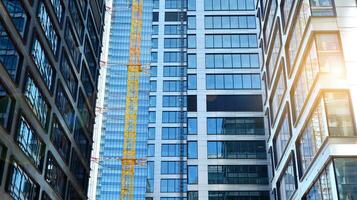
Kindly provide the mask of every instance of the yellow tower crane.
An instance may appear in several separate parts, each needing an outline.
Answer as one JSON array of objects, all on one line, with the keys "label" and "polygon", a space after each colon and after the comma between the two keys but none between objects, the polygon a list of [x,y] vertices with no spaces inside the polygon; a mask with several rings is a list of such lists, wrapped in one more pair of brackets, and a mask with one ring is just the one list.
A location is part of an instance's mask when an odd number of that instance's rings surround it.
[{"label": "yellow tower crane", "polygon": [[123,152],[123,156],[121,160],[122,164],[121,185],[120,200],[133,200],[134,184],[134,180],[135,166],[141,160],[136,158],[136,133],[137,123],[138,101],[139,79],[142,68],[140,60],[141,52],[140,46],[141,46],[142,18],[142,12],[143,0],[131,0],[131,20],[130,39],[129,60],[127,68],[128,73],[127,84],[126,103],[125,118],[124,135]]}]

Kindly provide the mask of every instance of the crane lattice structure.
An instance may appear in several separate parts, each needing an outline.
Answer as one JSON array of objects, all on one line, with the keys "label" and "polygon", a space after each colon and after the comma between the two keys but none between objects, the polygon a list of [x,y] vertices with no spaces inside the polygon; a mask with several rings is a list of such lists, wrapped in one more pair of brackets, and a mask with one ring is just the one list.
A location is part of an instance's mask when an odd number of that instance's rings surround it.
[{"label": "crane lattice structure", "polygon": [[120,200],[133,200],[134,185],[134,181],[135,165],[137,165],[139,161],[136,157],[136,135],[137,121],[138,103],[139,83],[139,79],[142,68],[140,60],[141,52],[140,46],[141,46],[142,18],[142,14],[143,0],[131,0],[131,21],[130,38],[129,61],[127,67],[128,74],[127,81],[126,106],[125,115],[124,137],[123,148],[123,156],[121,160],[122,167],[121,182]]}]

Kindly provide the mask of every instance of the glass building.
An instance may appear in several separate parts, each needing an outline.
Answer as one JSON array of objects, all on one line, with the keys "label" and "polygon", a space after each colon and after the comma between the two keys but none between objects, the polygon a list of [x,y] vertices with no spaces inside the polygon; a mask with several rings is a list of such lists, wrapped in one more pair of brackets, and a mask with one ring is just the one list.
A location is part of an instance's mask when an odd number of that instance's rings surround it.
[{"label": "glass building", "polygon": [[258,46],[259,26],[255,0],[186,0],[154,0],[152,30],[151,73],[150,110],[148,144],[148,175],[146,200],[182,200],[251,199],[268,200],[270,187],[268,178],[263,106],[260,73],[260,51]]},{"label": "glass building", "polygon": [[272,186],[271,199],[340,200],[346,200],[357,199],[357,177],[356,114],[357,82],[355,76],[356,72],[357,30],[356,18],[357,14],[357,2],[353,0],[267,0],[260,0],[258,5],[261,24],[260,45],[265,56],[262,74],[265,89],[264,102],[264,110],[266,114],[266,123],[270,130],[268,140],[269,179]]},{"label": "glass building", "polygon": [[86,200],[90,167],[90,158],[92,145],[93,125],[95,113],[98,75],[104,17],[104,2],[100,0],[83,0],[79,1],[67,0],[0,0],[0,199],[31,200],[63,199],[68,200]]},{"label": "glass building", "polygon": [[[107,51],[102,60],[104,66],[101,74],[102,88],[102,102],[102,106],[98,108],[97,113],[100,117],[97,121],[95,134],[98,139],[96,148],[100,148],[96,155],[98,163],[93,163],[98,171],[90,180],[95,182],[90,190],[90,199],[105,200],[119,199],[121,187],[121,159],[123,151],[124,120],[127,83],[127,64],[129,60],[129,53],[131,18],[131,9],[130,1],[124,0],[114,0],[112,1],[107,1],[107,11],[110,16],[107,22],[111,24],[106,31],[108,31]],[[152,2],[145,0],[143,6],[143,18],[141,40],[141,62],[145,71],[140,74],[139,89],[139,96],[137,122],[136,157],[146,159],[147,153],[147,147],[149,96],[150,84],[149,80],[150,76],[149,71],[151,40]],[[135,172],[134,199],[144,199],[145,195],[147,171],[146,165],[136,165]]]}]

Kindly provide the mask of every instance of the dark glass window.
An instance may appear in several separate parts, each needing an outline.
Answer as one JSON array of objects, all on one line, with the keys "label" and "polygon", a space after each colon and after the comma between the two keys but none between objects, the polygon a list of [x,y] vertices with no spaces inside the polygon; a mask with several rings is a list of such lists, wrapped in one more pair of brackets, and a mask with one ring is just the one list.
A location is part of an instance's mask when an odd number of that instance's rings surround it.
[{"label": "dark glass window", "polygon": [[207,95],[207,111],[210,112],[220,111],[237,112],[251,112],[262,111],[263,106],[262,103],[262,99],[260,95]]},{"label": "dark glass window", "polygon": [[41,0],[39,4],[38,13],[37,12],[37,17],[46,36],[54,55],[57,55],[57,51],[58,47],[59,39],[52,22],[50,17],[48,13],[44,3],[43,0]]},{"label": "dark glass window", "polygon": [[88,67],[93,79],[94,79],[94,82],[98,81],[96,80],[97,76],[98,70],[95,57],[89,44],[88,38],[87,37],[85,41],[85,45],[84,52],[85,50],[85,55],[88,65]]},{"label": "dark glass window", "polygon": [[41,138],[35,132],[30,126],[23,116],[21,116],[19,120],[18,130],[16,134],[16,141],[21,150],[26,154],[37,168],[41,170],[42,166],[42,163],[45,149],[45,145]]},{"label": "dark glass window", "polygon": [[85,91],[91,105],[93,105],[95,100],[95,88],[92,81],[91,80],[87,69],[85,68],[87,67],[83,67],[82,69],[81,76],[81,80],[83,85],[84,91]]},{"label": "dark glass window", "polygon": [[59,123],[56,117],[53,118],[52,129],[50,139],[52,143],[57,150],[60,155],[66,163],[68,163],[70,154],[71,143],[66,134],[64,130]]},{"label": "dark glass window", "polygon": [[62,1],[60,0],[50,0],[51,2],[52,8],[53,8],[56,15],[57,19],[61,25],[62,22],[64,9],[63,8]]},{"label": "dark glass window", "polygon": [[41,124],[43,128],[47,127],[49,113],[50,109],[44,97],[37,86],[33,80],[29,75],[27,79],[25,86],[24,93],[26,100],[30,106],[32,110],[37,117]]},{"label": "dark glass window", "polygon": [[41,200],[51,200],[51,198],[47,195],[48,194],[44,192],[43,191]]},{"label": "dark glass window", "polygon": [[8,175],[8,180],[6,188],[6,190],[14,200],[27,200],[38,199],[39,195],[39,185],[33,181],[28,174],[15,162],[13,162],[13,163],[9,170]]},{"label": "dark glass window", "polygon": [[199,196],[198,191],[188,191],[187,198],[187,200],[199,200]]},{"label": "dark glass window", "polygon": [[161,174],[184,174],[186,173],[186,169],[187,163],[184,161],[161,161]]},{"label": "dark glass window", "polygon": [[184,21],[188,20],[187,19],[187,17],[186,12],[180,13],[182,12],[166,12],[165,15],[165,21],[168,22],[180,21],[181,19],[181,15],[184,15],[182,16]]},{"label": "dark glass window", "polygon": [[48,184],[53,188],[53,190],[63,198],[64,198],[65,193],[67,176],[65,174],[60,167],[57,162],[54,158],[49,152],[48,154],[48,158],[46,166],[45,179]]},{"label": "dark glass window", "polygon": [[266,159],[266,156],[265,141],[208,141],[207,144],[208,158],[219,159]]},{"label": "dark glass window", "polygon": [[159,20],[159,13],[157,12],[153,12],[153,22],[158,22]]},{"label": "dark glass window", "polygon": [[1,83],[0,84],[0,125],[4,127],[5,129],[9,129],[12,123],[13,110],[14,108],[15,102],[14,100],[5,89]]},{"label": "dark glass window", "polygon": [[58,84],[57,89],[56,95],[55,102],[59,111],[64,119],[69,129],[71,130],[73,129],[74,121],[75,113],[74,115],[74,110],[61,84]]},{"label": "dark glass window", "polygon": [[88,163],[91,153],[91,145],[89,140],[87,139],[86,134],[80,122],[77,117],[76,124],[74,132],[74,138],[75,142],[77,145],[80,151],[80,152],[84,158],[88,159]]},{"label": "dark glass window", "polygon": [[[68,1],[69,3],[68,7],[69,7],[70,16],[72,17],[72,21],[80,39],[82,41],[84,33],[84,25],[81,17],[79,13],[80,12],[76,2],[78,1]],[[60,4],[59,2],[58,4]]]},{"label": "dark glass window", "polygon": [[87,16],[89,16],[87,20],[87,24],[89,36],[90,40],[91,40],[92,46],[96,54],[99,53],[99,50],[101,46],[101,44],[99,44],[99,40],[97,34],[96,28],[93,20],[90,14]]},{"label": "dark glass window", "polygon": [[242,118],[230,117],[222,117],[220,118],[207,118],[207,134],[226,135],[263,135],[265,134],[264,129],[264,119],[262,118],[248,118],[250,117],[245,118],[241,117]]},{"label": "dark glass window", "polygon": [[208,165],[208,184],[251,184],[264,185],[268,184],[267,166],[261,165]]},{"label": "dark glass window", "polygon": [[83,191],[87,191],[89,178],[89,175],[87,171],[79,158],[79,157],[75,151],[72,151],[72,156],[71,161],[70,170],[78,182],[81,187],[82,187]]},{"label": "dark glass window", "polygon": [[80,115],[83,121],[85,127],[89,130],[91,130],[92,126],[91,121],[92,123],[92,119],[91,110],[86,102],[86,100],[84,96],[82,91],[80,91],[78,101],[78,107]]},{"label": "dark glass window", "polygon": [[187,174],[187,178],[188,184],[198,184],[198,166],[196,165],[189,165],[188,167],[187,165],[187,170],[188,170]]},{"label": "dark glass window", "polygon": [[0,62],[5,69],[13,80],[16,81],[18,74],[20,70],[21,58],[9,36],[0,22]]},{"label": "dark glass window", "polygon": [[66,54],[65,51],[63,51],[62,56],[62,58],[60,70],[68,88],[74,100],[76,100],[78,84],[75,74]]},{"label": "dark glass window", "polygon": [[20,0],[2,0],[2,2],[11,18],[17,30],[23,38],[26,33],[26,31],[28,22],[28,18],[29,18]]},{"label": "dark glass window", "polygon": [[[0,144],[0,171],[4,171],[4,162],[6,159],[7,148],[1,143]],[[1,173],[0,176],[0,181],[2,181],[3,173]]]},{"label": "dark glass window", "polygon": [[209,195],[208,200],[269,200],[269,192],[267,191],[209,191]]},{"label": "dark glass window", "polygon": [[66,200],[83,200],[80,196],[77,190],[77,189],[74,188],[72,184],[73,183],[69,183],[68,192],[67,191],[67,196]]},{"label": "dark glass window", "polygon": [[77,70],[78,72],[80,68],[80,55],[79,48],[75,39],[75,37],[73,29],[71,27],[69,22],[67,20],[65,34],[65,38],[70,54],[71,55],[74,62],[75,66]]},{"label": "dark glass window", "polygon": [[38,70],[41,75],[42,78],[46,85],[49,90],[52,90],[53,83],[54,81],[55,73],[50,63],[49,62],[44,50],[41,44],[37,38],[35,36],[35,38],[32,45],[32,56]]}]

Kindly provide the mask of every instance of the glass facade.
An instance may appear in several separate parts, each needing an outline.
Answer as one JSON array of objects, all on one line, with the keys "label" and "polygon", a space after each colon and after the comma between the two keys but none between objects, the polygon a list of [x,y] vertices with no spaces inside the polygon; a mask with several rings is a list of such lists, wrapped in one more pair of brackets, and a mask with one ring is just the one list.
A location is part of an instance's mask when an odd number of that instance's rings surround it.
[{"label": "glass facade", "polygon": [[[113,1],[112,7],[111,26],[109,41],[109,47],[105,81],[104,106],[106,110],[103,115],[101,134],[101,142],[99,156],[103,158],[112,158],[114,159],[104,159],[99,161],[99,167],[96,190],[96,200],[119,199],[121,186],[121,163],[115,158],[122,157],[123,151],[124,118],[127,86],[127,64],[129,60],[129,41],[131,21],[131,9],[128,9],[128,2],[124,0]],[[149,116],[148,112],[149,108],[149,96],[147,95],[150,89],[149,74],[145,73],[141,73],[139,83],[139,96],[136,135],[136,158],[146,158],[149,151],[149,156],[153,153],[155,146],[147,147],[148,129]],[[152,13],[153,1],[144,1],[143,8],[143,18],[141,40],[141,63],[143,68],[147,68],[151,58],[150,53],[151,43]],[[153,164],[148,162],[148,165],[135,165],[134,192],[133,199],[144,199],[146,191],[152,190],[153,176]],[[150,121],[155,116],[150,115]]]},{"label": "glass facade", "polygon": [[70,200],[87,200],[88,179],[90,170],[94,116],[97,94],[97,82],[98,70],[103,27],[104,23],[104,0],[89,1],[85,0],[72,1],[66,0],[0,0],[0,156],[0,199],[29,200],[52,200],[57,199]]}]

